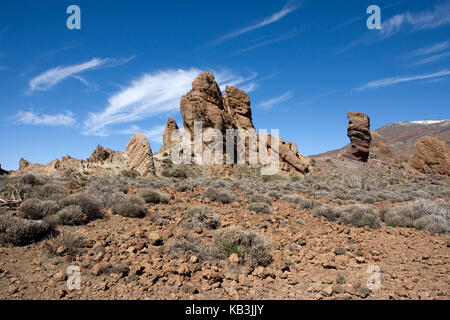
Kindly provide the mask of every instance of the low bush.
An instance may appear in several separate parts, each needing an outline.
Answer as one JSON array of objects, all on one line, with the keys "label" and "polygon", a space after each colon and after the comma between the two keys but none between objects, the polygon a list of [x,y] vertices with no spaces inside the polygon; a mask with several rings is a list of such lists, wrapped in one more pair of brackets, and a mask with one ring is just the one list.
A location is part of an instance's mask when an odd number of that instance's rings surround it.
[{"label": "low bush", "polygon": [[65,207],[71,205],[78,205],[81,209],[84,215],[86,215],[88,221],[94,220],[102,217],[101,208],[102,210],[102,205],[100,201],[93,195],[88,193],[76,193],[66,198],[61,200],[60,203],[61,207]]},{"label": "low bush", "polygon": [[193,228],[198,227],[209,229],[217,229],[220,225],[220,220],[218,215],[213,213],[205,206],[196,206],[189,209],[187,213],[188,225]]},{"label": "low bush", "polygon": [[236,194],[232,192],[225,189],[216,189],[212,187],[210,187],[202,194],[202,198],[207,198],[213,201],[222,202],[220,203],[226,204],[231,203],[237,200],[237,198]]},{"label": "low bush", "polygon": [[56,202],[52,200],[48,200],[42,201],[36,198],[31,198],[33,199],[28,199],[23,202],[19,207],[19,213],[21,217],[36,220],[40,220],[47,216],[55,214],[59,211],[59,206]]},{"label": "low bush", "polygon": [[142,198],[143,198],[146,203],[150,203],[157,204],[161,203],[165,204],[169,203],[169,198],[167,194],[151,189],[143,189],[139,191],[138,195]]},{"label": "low bush", "polygon": [[350,206],[335,207],[329,206],[321,206],[314,208],[312,212],[313,216],[318,217],[325,217],[327,220],[348,225],[352,225],[356,227],[362,227],[367,226],[374,229],[379,228],[380,224],[380,220],[377,213],[374,212],[370,207],[358,205],[352,205]]},{"label": "low bush", "polygon": [[133,196],[124,197],[112,207],[112,214],[118,214],[125,217],[140,218],[144,217],[146,215],[147,211],[145,204],[143,200],[137,197]]},{"label": "low bush", "polygon": [[12,244],[18,246],[22,246],[37,242],[46,237],[55,233],[54,226],[44,220],[35,221],[7,215],[0,215],[0,243],[5,244]]},{"label": "low bush", "polygon": [[183,179],[187,178],[187,176],[186,171],[180,168],[176,168],[172,169],[169,169],[163,170],[162,175],[166,177],[179,178],[183,178]]},{"label": "low bush", "polygon": [[52,255],[59,256],[68,256],[72,258],[76,257],[81,253],[82,249],[88,246],[88,243],[84,237],[78,234],[63,230],[58,235],[58,236],[50,240],[45,243],[45,247],[46,251]]},{"label": "low bush", "polygon": [[391,208],[385,213],[384,218],[387,225],[402,227],[411,227],[426,230],[433,233],[450,233],[450,200],[436,200],[434,201],[426,199],[421,199],[409,203],[395,206]]},{"label": "low bush", "polygon": [[228,258],[232,253],[236,253],[239,257],[241,263],[246,264],[252,267],[260,266],[268,266],[272,261],[272,257],[270,253],[270,245],[267,239],[253,230],[243,230],[236,226],[232,226],[216,231],[214,239],[214,250],[223,258]]},{"label": "low bush", "polygon": [[270,207],[267,203],[263,202],[252,202],[254,203],[250,203],[250,204],[248,207],[249,210],[252,211],[259,213],[271,214],[272,212],[271,208]]},{"label": "low bush", "polygon": [[56,215],[57,219],[58,217],[58,222],[63,225],[80,225],[84,223],[85,221],[81,207],[77,205],[70,205],[60,210]]}]

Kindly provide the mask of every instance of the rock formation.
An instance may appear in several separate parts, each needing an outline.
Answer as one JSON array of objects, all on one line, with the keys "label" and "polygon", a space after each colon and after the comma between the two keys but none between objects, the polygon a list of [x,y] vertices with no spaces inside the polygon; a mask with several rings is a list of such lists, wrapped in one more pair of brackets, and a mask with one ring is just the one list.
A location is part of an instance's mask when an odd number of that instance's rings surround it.
[{"label": "rock formation", "polygon": [[411,165],[423,173],[429,174],[433,174],[450,175],[450,148],[445,142],[433,137],[428,136],[424,136],[417,141],[415,145],[415,153],[411,161]]},{"label": "rock formation", "polygon": [[347,115],[349,122],[347,129],[347,134],[350,139],[350,147],[344,155],[345,156],[352,159],[367,162],[369,156],[369,152],[371,140],[370,124],[370,120],[368,116],[364,113],[351,111]]},{"label": "rock formation", "polygon": [[[208,72],[203,72],[193,81],[192,90],[182,97],[180,101],[180,108],[183,119],[183,124],[186,131],[190,133],[193,139],[194,125],[194,121],[201,121],[203,131],[209,128],[218,129],[225,139],[227,129],[242,129],[251,131],[251,134],[256,134],[258,139],[260,136],[256,132],[253,123],[249,96],[239,88],[227,86],[223,96],[212,74]],[[309,160],[298,153],[296,145],[292,143],[284,141],[280,138],[279,154],[280,164],[280,168],[285,171],[300,172],[304,173],[308,172]],[[266,140],[270,142],[270,138]],[[226,145],[224,142],[224,149]]]},{"label": "rock formation", "polygon": [[397,159],[396,158],[392,151],[387,144],[385,140],[379,133],[375,131],[371,131],[370,155],[371,158],[374,158],[386,161],[393,160]]},{"label": "rock formation", "polygon": [[179,128],[176,122],[173,118],[168,118],[168,120],[164,131],[163,138],[163,144],[160,149],[160,153],[162,153],[170,149],[177,141],[174,141],[172,136],[174,132],[179,129]]},{"label": "rock formation", "polygon": [[4,171],[1,167],[1,163],[0,166],[0,175],[4,175],[9,174],[9,172],[5,170]]},{"label": "rock formation", "polygon": [[21,158],[19,162],[19,170],[23,170],[24,169],[31,164],[29,163],[31,162],[29,162],[23,158]]},{"label": "rock formation", "polygon": [[127,166],[129,170],[136,170],[142,176],[155,175],[155,170],[152,151],[149,143],[145,135],[136,132],[130,140],[126,147],[127,161]]},{"label": "rock formation", "polygon": [[115,153],[113,150],[105,148],[100,145],[98,145],[96,149],[96,150],[93,151],[91,155],[87,160],[91,162],[98,162],[105,161],[113,156]]}]

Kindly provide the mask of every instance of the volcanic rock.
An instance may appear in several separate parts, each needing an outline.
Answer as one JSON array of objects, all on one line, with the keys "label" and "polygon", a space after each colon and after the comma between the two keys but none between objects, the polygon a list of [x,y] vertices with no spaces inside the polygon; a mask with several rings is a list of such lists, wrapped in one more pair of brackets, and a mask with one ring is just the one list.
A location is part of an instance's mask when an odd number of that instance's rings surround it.
[{"label": "volcanic rock", "polygon": [[194,131],[194,121],[201,121],[202,123],[203,129],[210,128],[217,129],[223,133],[225,132],[224,109],[221,91],[211,72],[203,72],[192,82],[192,90],[181,98],[180,103],[180,108],[183,118],[183,124],[185,129],[192,135]]},{"label": "volcanic rock", "polygon": [[352,159],[367,162],[369,155],[369,150],[371,141],[370,122],[370,118],[365,114],[360,112],[350,111],[347,115],[349,122],[347,129],[347,134],[350,139],[350,147],[344,155],[345,156]]},{"label": "volcanic rock", "polygon": [[225,111],[231,115],[234,127],[248,130],[249,129],[255,129],[252,121],[252,114],[250,106],[250,99],[248,95],[242,90],[238,88],[230,86],[227,86],[223,98],[223,100]]},{"label": "volcanic rock", "polygon": [[[202,122],[202,131],[210,128],[219,130],[225,139],[227,129],[245,129],[250,136],[260,139],[261,137],[256,131],[253,124],[249,97],[243,90],[228,85],[223,96],[212,74],[208,72],[203,72],[193,82],[191,91],[181,98],[180,103],[180,110],[183,117],[183,125],[187,132],[191,134],[191,139],[193,139],[194,127],[194,121]],[[308,172],[309,160],[299,154],[296,145],[289,142],[285,142],[280,138],[279,150],[280,168],[285,171],[300,172],[304,173]],[[271,147],[271,140],[269,134],[267,138],[268,146],[269,151]],[[226,145],[225,140],[223,145],[225,150]],[[248,154],[246,150],[246,158],[248,161]]]},{"label": "volcanic rock", "polygon": [[1,163],[0,166],[0,175],[4,175],[9,174],[9,172],[5,170],[4,171],[1,167]]},{"label": "volcanic rock", "polygon": [[96,149],[96,150],[93,151],[91,155],[87,160],[91,162],[98,162],[105,161],[111,157],[115,153],[113,150],[105,148],[100,145],[98,145]]},{"label": "volcanic rock", "polygon": [[31,163],[26,160],[23,158],[21,158],[19,162],[19,170],[23,170],[24,169],[31,164]]},{"label": "volcanic rock", "polygon": [[386,160],[395,158],[393,153],[391,149],[390,149],[385,140],[379,133],[375,131],[371,131],[371,135],[370,152],[370,157]]},{"label": "volcanic rock", "polygon": [[429,174],[433,174],[450,175],[450,148],[445,142],[433,137],[428,136],[424,136],[417,141],[415,145],[415,153],[411,161],[411,165],[415,168],[424,173]]},{"label": "volcanic rock", "polygon": [[126,147],[126,153],[128,158],[127,162],[127,166],[129,170],[135,170],[140,173],[141,176],[153,175],[155,174],[155,170],[152,151],[149,143],[145,135],[136,132],[130,140]]},{"label": "volcanic rock", "polygon": [[179,128],[176,122],[173,118],[168,118],[168,120],[164,131],[163,138],[163,144],[160,149],[160,153],[162,153],[169,150],[173,145],[177,143],[177,141],[173,139],[173,133],[180,129]]}]

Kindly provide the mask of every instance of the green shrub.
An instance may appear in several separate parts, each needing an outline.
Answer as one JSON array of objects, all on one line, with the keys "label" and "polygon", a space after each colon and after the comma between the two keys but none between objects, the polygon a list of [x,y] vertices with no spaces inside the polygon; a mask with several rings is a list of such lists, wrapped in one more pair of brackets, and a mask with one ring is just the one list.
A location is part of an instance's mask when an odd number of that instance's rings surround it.
[{"label": "green shrub", "polygon": [[133,169],[131,170],[123,170],[121,173],[122,175],[126,177],[135,179],[136,178],[140,176],[140,173],[137,171]]},{"label": "green shrub", "polygon": [[243,230],[235,226],[232,226],[216,231],[214,239],[214,250],[223,258],[228,258],[232,253],[236,253],[239,257],[241,263],[254,267],[261,265],[263,266],[267,266],[273,261],[270,251],[270,245],[267,239],[253,230]]},{"label": "green shrub", "polygon": [[163,170],[162,175],[166,177],[179,178],[187,178],[187,174],[186,174],[185,170],[184,170],[180,168],[177,168],[173,169],[169,169]]},{"label": "green shrub", "polygon": [[149,189],[143,189],[139,191],[138,195],[143,198],[146,203],[150,203],[157,204],[161,203],[165,204],[169,203],[169,198],[167,194],[159,192],[155,190]]}]

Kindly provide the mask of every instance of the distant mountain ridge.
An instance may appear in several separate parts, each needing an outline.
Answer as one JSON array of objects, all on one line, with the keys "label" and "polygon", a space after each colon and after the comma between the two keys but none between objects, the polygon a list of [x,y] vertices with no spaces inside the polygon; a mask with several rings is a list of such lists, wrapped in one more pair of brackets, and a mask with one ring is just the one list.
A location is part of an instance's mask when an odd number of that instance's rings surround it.
[{"label": "distant mountain ridge", "polygon": [[[381,135],[384,139],[394,155],[408,158],[413,155],[416,141],[424,136],[431,136],[443,141],[450,145],[450,119],[445,119],[443,120],[421,120],[397,122],[390,123],[375,130],[374,131]],[[320,157],[333,156],[349,146],[347,145],[342,148],[328,151],[323,153],[311,156],[313,157]],[[345,134],[345,127],[343,130],[343,134]]]}]

